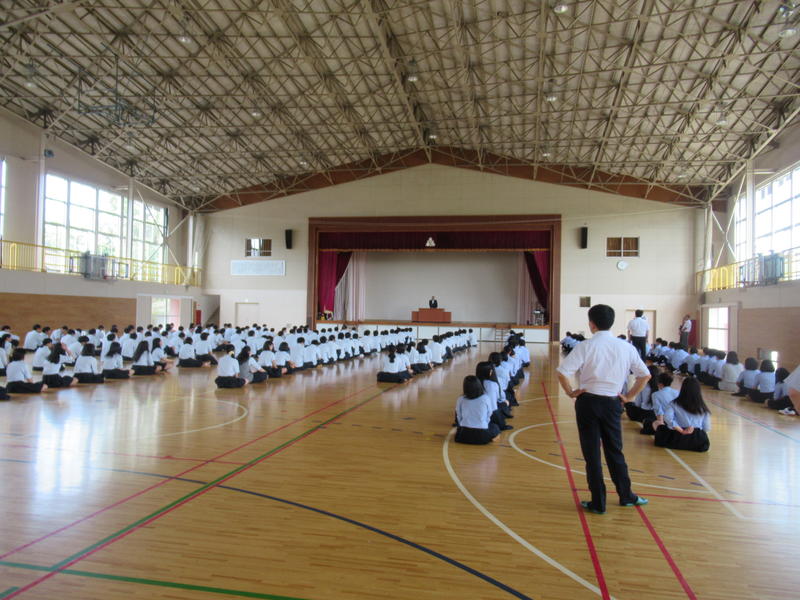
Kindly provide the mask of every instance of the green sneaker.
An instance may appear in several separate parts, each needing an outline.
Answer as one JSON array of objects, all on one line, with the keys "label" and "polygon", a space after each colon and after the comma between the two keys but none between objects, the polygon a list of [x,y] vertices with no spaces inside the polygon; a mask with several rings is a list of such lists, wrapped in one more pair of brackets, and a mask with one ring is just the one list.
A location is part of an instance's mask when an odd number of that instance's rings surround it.
[{"label": "green sneaker", "polygon": [[599,515],[605,514],[605,511],[602,511],[595,508],[590,505],[592,504],[588,501],[581,501],[581,506],[586,510],[589,512],[596,514],[601,514]]},{"label": "green sneaker", "polygon": [[627,507],[636,506],[641,506],[649,504],[649,500],[643,497],[637,497],[636,501],[635,501],[631,503],[625,503],[621,505]]}]

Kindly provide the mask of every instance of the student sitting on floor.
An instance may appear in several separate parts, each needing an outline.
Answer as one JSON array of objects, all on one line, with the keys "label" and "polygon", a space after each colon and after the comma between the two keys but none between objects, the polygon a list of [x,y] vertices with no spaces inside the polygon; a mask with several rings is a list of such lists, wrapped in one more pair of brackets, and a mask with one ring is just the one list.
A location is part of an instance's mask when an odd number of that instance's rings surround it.
[{"label": "student sitting on floor", "polygon": [[285,367],[279,367],[276,358],[276,354],[274,351],[274,343],[269,339],[264,342],[262,349],[258,356],[258,363],[268,374],[269,378],[280,378],[286,371]]},{"label": "student sitting on floor", "polygon": [[38,393],[46,390],[47,386],[42,382],[34,382],[30,371],[25,361],[25,349],[17,347],[13,352],[7,368],[7,392],[12,393]]},{"label": "student sitting on floor", "polygon": [[476,375],[483,385],[484,392],[491,401],[490,408],[492,411],[492,421],[498,425],[501,430],[512,429],[512,427],[506,423],[506,419],[514,418],[512,412],[508,403],[501,393],[494,370],[494,366],[489,361],[481,361],[476,366]]},{"label": "student sitting on floor", "polygon": [[680,369],[682,374],[693,376],[695,375],[695,369],[696,365],[698,365],[700,358],[698,351],[696,347],[692,347],[689,352],[689,353]]},{"label": "student sitting on floor", "polygon": [[8,364],[8,356],[7,352],[5,348],[4,340],[0,337],[0,376],[6,376],[6,368]]},{"label": "student sitting on floor", "polygon": [[736,352],[730,351],[727,355],[725,362],[722,368],[721,377],[719,384],[719,390],[729,392],[736,392],[738,388],[737,383],[740,374],[744,371],[744,367],[739,361],[738,356]]},{"label": "student sitting on floor", "polygon": [[290,348],[289,343],[285,341],[280,343],[275,361],[285,374],[292,374],[295,370],[295,365],[291,362]]},{"label": "student sitting on floor", "polygon": [[751,400],[758,403],[763,403],[768,400],[773,399],[773,395],[775,388],[776,379],[774,366],[771,360],[762,360],[756,382],[756,389],[749,394]]},{"label": "student sitting on floor", "polygon": [[394,383],[403,383],[411,378],[411,373],[403,366],[403,362],[397,357],[395,346],[389,346],[388,354],[382,357],[382,366],[381,370],[377,375],[377,382]]},{"label": "student sitting on floor", "polygon": [[133,355],[132,374],[136,376],[147,376],[155,374],[157,368],[153,360],[148,347],[148,342],[143,338],[139,343]]},{"label": "student sitting on floor", "polygon": [[759,374],[757,359],[750,357],[745,360],[744,369],[737,378],[738,392],[734,393],[733,396],[746,397],[756,390],[758,374]]},{"label": "student sitting on floor", "polygon": [[640,433],[646,435],[652,435],[655,433],[654,422],[659,417],[664,415],[667,407],[678,395],[679,391],[671,386],[674,377],[669,373],[663,372],[658,375],[657,380],[658,390],[651,393],[651,400],[653,405],[653,409],[656,419],[652,420],[647,419],[643,421],[643,426]]},{"label": "student sitting on floor", "polygon": [[36,349],[32,361],[32,372],[42,372],[43,370],[45,360],[49,357],[53,347],[53,343],[51,338],[46,338],[42,341],[42,345]]},{"label": "student sitting on floor", "polygon": [[64,374],[63,376],[61,372],[64,367],[64,360],[66,356],[66,351],[60,343],[53,343],[50,353],[44,362],[43,369],[43,376],[42,381],[50,388],[55,388],[68,387],[77,383],[74,377]]},{"label": "student sitting on floor", "polygon": [[632,421],[643,423],[645,420],[652,421],[656,421],[656,416],[653,407],[653,403],[652,394],[658,391],[658,377],[660,373],[659,369],[655,365],[651,365],[647,368],[650,374],[650,378],[645,386],[637,396],[634,402],[625,402],[623,405],[628,418]]},{"label": "student sitting on floor", "polygon": [[218,360],[217,371],[218,375],[215,380],[215,382],[218,388],[240,388],[248,384],[247,380],[240,376],[240,365],[233,353],[233,347],[230,343],[223,346],[224,355]]},{"label": "student sitting on floor", "polygon": [[491,422],[490,400],[486,395],[480,380],[475,375],[469,375],[464,378],[463,385],[463,395],[458,398],[456,405],[456,420],[458,424],[455,437],[456,442],[467,444],[481,445],[490,443],[499,435],[500,429],[496,423]]},{"label": "student sitting on floor", "polygon": [[268,378],[268,374],[251,355],[249,346],[245,345],[242,349],[237,357],[239,365],[239,377],[245,379],[247,382],[252,384],[265,382]]},{"label": "student sitting on floor", "polygon": [[122,338],[121,345],[122,355],[124,360],[131,360],[137,348],[138,344],[137,336],[135,332],[131,332]]},{"label": "student sitting on floor", "polygon": [[123,368],[123,361],[121,351],[121,346],[119,342],[113,340],[108,347],[105,354],[101,358],[102,371],[103,375],[106,379],[128,379],[130,376],[130,370]]},{"label": "student sitting on floor", "polygon": [[710,443],[707,433],[710,429],[710,412],[703,399],[699,382],[692,378],[686,378],[683,382],[680,392],[676,399],[666,406],[664,414],[658,418],[654,424],[656,430],[654,441],[656,446],[674,449],[701,452],[709,451]]},{"label": "student sitting on floor", "polygon": [[217,361],[213,354],[213,343],[209,338],[210,336],[208,332],[204,332],[199,335],[199,339],[195,343],[195,358],[202,363],[206,363],[212,365],[216,365]]},{"label": "student sitting on floor", "polygon": [[155,337],[152,341],[152,346],[150,352],[153,363],[157,371],[166,372],[169,368],[171,363],[168,359],[162,345],[162,341],[160,337]]},{"label": "student sitting on floor", "polygon": [[303,349],[303,365],[305,369],[312,369],[317,367],[320,363],[319,340],[312,340],[310,344]]},{"label": "student sitting on floor", "polygon": [[178,354],[178,367],[185,368],[198,368],[208,366],[208,363],[204,363],[196,357],[196,353],[192,337],[187,336],[183,341],[183,343]]},{"label": "student sitting on floor", "polygon": [[775,371],[775,386],[772,398],[768,399],[765,404],[766,407],[775,410],[783,410],[793,407],[785,381],[789,375],[789,371],[785,368],[781,367]]},{"label": "student sitting on floor", "polygon": [[412,345],[409,355],[412,370],[415,374],[419,374],[428,371],[432,369],[429,356],[426,347],[426,343],[424,339],[415,346]]},{"label": "student sitting on floor", "polygon": [[726,353],[722,351],[716,351],[709,362],[708,375],[706,379],[706,383],[716,390],[720,390],[719,385],[722,379],[722,374],[726,359]]},{"label": "student sitting on floor", "polygon": [[104,377],[98,366],[93,344],[87,342],[83,346],[80,356],[78,356],[75,362],[74,373],[79,383],[86,384],[99,384],[104,383]]}]

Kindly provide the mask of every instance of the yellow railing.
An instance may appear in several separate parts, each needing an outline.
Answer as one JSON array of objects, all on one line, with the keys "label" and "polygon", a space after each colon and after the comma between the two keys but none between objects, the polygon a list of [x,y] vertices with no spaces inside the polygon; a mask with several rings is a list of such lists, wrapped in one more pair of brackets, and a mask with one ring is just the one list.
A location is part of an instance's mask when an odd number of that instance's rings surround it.
[{"label": "yellow railing", "polygon": [[[0,268],[5,269],[78,275],[83,275],[87,268],[86,253],[81,252],[7,240],[0,240]],[[202,282],[202,270],[178,265],[172,265],[126,258],[104,257],[94,263],[92,278],[113,280],[117,279],[179,285],[200,286]]]},{"label": "yellow railing", "polygon": [[800,280],[800,248],[794,248],[783,252],[759,256],[747,260],[702,271],[696,273],[696,289],[698,293],[746,287],[776,284],[782,282]]}]

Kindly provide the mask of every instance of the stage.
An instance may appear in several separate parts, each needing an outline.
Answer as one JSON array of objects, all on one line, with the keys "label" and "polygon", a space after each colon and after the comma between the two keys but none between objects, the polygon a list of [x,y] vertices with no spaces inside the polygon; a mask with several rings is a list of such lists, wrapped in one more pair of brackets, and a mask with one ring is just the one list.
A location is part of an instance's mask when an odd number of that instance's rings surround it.
[{"label": "stage", "polygon": [[498,342],[506,340],[509,330],[522,333],[527,343],[549,343],[550,325],[539,326],[521,325],[512,323],[488,322],[462,322],[454,321],[450,323],[423,323],[399,320],[368,320],[356,322],[350,322],[339,320],[318,320],[315,325],[317,330],[344,325],[357,328],[360,336],[365,330],[373,331],[377,329],[381,331],[396,328],[406,328],[410,327],[415,330],[417,340],[424,338],[430,339],[434,335],[460,329],[472,329],[480,342]]}]

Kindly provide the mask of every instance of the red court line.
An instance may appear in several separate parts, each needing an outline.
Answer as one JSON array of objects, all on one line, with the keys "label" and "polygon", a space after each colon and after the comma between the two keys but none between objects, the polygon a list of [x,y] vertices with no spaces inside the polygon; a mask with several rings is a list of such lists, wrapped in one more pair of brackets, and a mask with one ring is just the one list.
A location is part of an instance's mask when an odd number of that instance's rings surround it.
[{"label": "red court line", "polygon": [[[800,508],[800,505],[753,501],[710,498],[703,497],[670,495],[658,494],[647,492],[647,497],[657,497],[661,498],[686,500],[723,503],[734,503],[764,506],[773,506],[793,508]],[[577,491],[587,492],[587,489],[579,489]]]},{"label": "red court line", "polygon": [[[14,598],[45,581],[62,572],[75,564],[157,520],[189,502],[199,497],[229,480],[246,471],[319,431],[325,428],[322,426],[318,426],[305,432],[289,442],[277,448],[253,463],[226,476],[222,479],[192,495],[164,511],[157,514],[134,527],[98,546],[78,556],[72,560],[60,566],[56,569],[18,589],[5,598]],[[350,413],[366,405],[367,399],[361,403],[345,410],[327,422],[333,422]]]},{"label": "red court line", "polygon": [[677,565],[649,519],[645,513],[641,506],[635,506],[638,512],[648,530],[664,556],[673,572],[690,600],[697,600],[697,597]]},{"label": "red court line", "polygon": [[127,502],[169,482],[174,480],[228,455],[264,439],[335,405],[349,399],[374,386],[370,385],[349,395],[328,404],[269,432],[213,458],[198,464],[171,477],[173,479],[165,479],[142,490],[53,531],[0,555],[0,561],[5,558],[58,534],[109,510]]},{"label": "red court line", "polygon": [[568,481],[576,509],[578,513],[583,531],[596,576],[603,600],[610,600],[611,597],[604,576],[597,551],[586,518],[584,509],[581,504],[577,492],[571,468],[560,432],[545,384],[546,383],[542,382],[542,387],[555,432],[560,448],[563,461],[565,464]]}]

